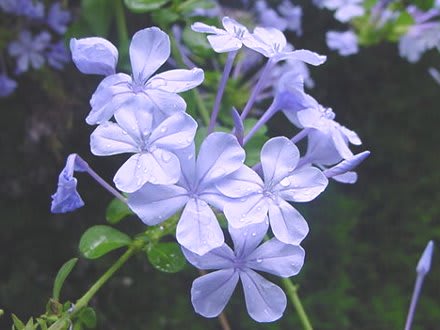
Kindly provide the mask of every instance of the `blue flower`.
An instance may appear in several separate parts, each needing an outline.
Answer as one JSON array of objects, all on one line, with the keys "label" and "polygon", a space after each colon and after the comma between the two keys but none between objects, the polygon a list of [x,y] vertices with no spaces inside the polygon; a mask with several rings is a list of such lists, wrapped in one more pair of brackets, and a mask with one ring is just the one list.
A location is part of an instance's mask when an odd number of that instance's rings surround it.
[{"label": "blue flower", "polygon": [[[132,76],[122,73],[109,75],[100,83],[90,102],[92,109],[86,120],[88,124],[99,124],[111,118],[116,111],[134,97],[143,98],[152,104],[156,121],[160,121],[176,112],[183,112],[186,108],[186,103],[177,93],[191,89],[199,85],[204,79],[203,70],[197,68],[190,70],[175,69],[152,76],[155,71],[167,60],[170,54],[170,43],[169,38],[163,31],[156,27],[151,27],[136,32],[132,39],[129,50],[130,60],[133,72]],[[90,58],[92,62],[100,58],[100,54],[103,55],[102,60],[107,63],[114,61],[113,53],[106,51],[101,53],[99,49],[90,48]],[[75,46],[72,51],[75,64],[80,67],[90,67],[90,60],[82,56],[75,59]]]},{"label": "blue flower", "polygon": [[289,1],[285,0],[277,7],[278,12],[267,5],[266,1],[260,0],[255,3],[255,8],[257,12],[259,19],[260,24],[264,27],[271,27],[276,28],[282,31],[289,30],[294,32],[298,35],[302,34],[301,22],[302,18],[302,8],[299,6],[293,6]]},{"label": "blue flower", "polygon": [[264,178],[264,182],[258,174],[248,167],[244,166],[229,176],[227,181],[223,181],[216,184],[217,188],[226,196],[235,199],[226,204],[223,211],[230,225],[236,228],[240,228],[251,224],[263,222],[267,216],[276,239],[288,244],[298,244],[304,239],[308,232],[308,225],[300,213],[286,201],[301,202],[307,202],[312,200],[320,194],[327,186],[328,180],[320,170],[312,167],[296,168],[300,157],[298,149],[291,141],[284,137],[275,137],[266,142],[261,151],[261,164]]},{"label": "blue flower", "polygon": [[358,53],[359,49],[358,46],[358,42],[356,34],[352,31],[339,32],[335,31],[328,31],[326,34],[326,39],[327,45],[330,49],[335,50],[342,56],[346,56]]},{"label": "blue flower", "polygon": [[19,16],[24,16],[33,19],[39,19],[43,18],[44,14],[44,5],[41,1],[27,0],[0,0],[0,7],[4,12],[12,14]]},{"label": "blue flower", "polygon": [[39,69],[43,66],[45,61],[44,52],[49,45],[51,37],[49,33],[45,31],[42,32],[33,38],[31,32],[26,30],[20,32],[18,40],[11,42],[8,46],[8,51],[9,55],[16,58],[16,73],[19,74],[25,72],[29,69],[29,66],[31,66],[35,69]]},{"label": "blue flower", "polygon": [[256,27],[251,35],[246,39],[243,42],[247,47],[261,54],[266,57],[271,59],[273,63],[288,59],[297,60],[316,66],[325,63],[326,57],[310,51],[302,49],[300,50],[291,50],[291,46],[287,44],[286,38],[282,32],[275,28],[270,28]]},{"label": "blue flower", "polygon": [[114,178],[114,182],[119,189],[125,192],[133,192],[139,189],[147,182],[158,184],[173,184],[177,182],[181,173],[179,161],[174,152],[179,149],[185,148],[192,144],[197,127],[197,123],[188,115],[184,113],[177,113],[169,117],[158,126],[154,128],[152,114],[144,109],[151,107],[144,98],[133,98],[126,108],[119,109],[115,114],[116,123],[112,122],[106,122],[98,126],[91,135],[91,150],[94,155],[104,156],[125,153],[134,153],[122,166],[117,172]]},{"label": "blue flower", "polygon": [[129,195],[128,204],[133,211],[148,225],[155,225],[164,221],[183,208],[183,211],[176,229],[176,238],[181,245],[193,252],[202,255],[213,249],[222,245],[224,241],[224,236],[214,213],[208,204],[212,205],[221,211],[227,198],[216,189],[215,184],[228,180],[228,175],[239,169],[242,165],[246,154],[233,135],[217,132],[209,135],[201,145],[197,161],[195,157],[194,145],[179,153],[182,172],[179,182],[175,185],[159,185],[147,184],[136,192]]},{"label": "blue flower", "polygon": [[200,277],[194,281],[191,290],[191,300],[196,312],[206,317],[216,317],[221,313],[229,300],[239,280],[242,282],[246,305],[249,315],[258,322],[273,322],[282,316],[287,304],[287,299],[282,289],[258,274],[255,270],[264,272],[286,278],[297,274],[303,266],[305,253],[299,245],[286,245],[274,238],[258,246],[262,241],[267,230],[265,222],[256,225],[252,225],[239,229],[229,228],[235,250],[233,251],[229,246],[225,245],[215,249],[202,256],[197,255],[183,248],[183,252],[188,261],[197,268],[208,270],[215,269],[215,271]]},{"label": "blue flower", "polygon": [[52,67],[59,70],[63,68],[65,64],[69,62],[70,60],[70,55],[65,46],[63,41],[60,41],[56,43],[51,45],[50,45],[49,49],[46,55],[47,57],[48,64]]},{"label": "blue flower", "polygon": [[14,80],[10,78],[5,74],[0,74],[0,97],[6,97],[12,94],[15,90],[17,86],[17,82]]},{"label": "blue flower", "polygon": [[77,190],[77,179],[73,176],[75,171],[83,172],[88,170],[85,164],[77,154],[70,154],[67,159],[66,165],[60,174],[58,180],[58,184],[57,191],[52,196],[51,213],[64,213],[72,211],[85,205]]},{"label": "blue flower", "polygon": [[207,25],[203,23],[199,22],[194,23],[191,27],[194,31],[202,33],[209,33],[208,40],[211,46],[215,51],[219,53],[235,51],[241,48],[246,39],[250,36],[250,34],[247,28],[233,19],[228,17],[223,17],[222,22],[224,29],[220,29],[216,27]]},{"label": "blue flower", "polygon": [[335,10],[334,17],[341,22],[345,23],[352,19],[352,18],[364,15],[365,11],[363,4],[363,0],[323,0],[319,2],[319,5],[331,10]]},{"label": "blue flower", "polygon": [[47,24],[56,32],[61,35],[65,33],[67,29],[67,25],[70,21],[71,19],[71,15],[68,10],[64,10],[59,2],[52,4],[48,12],[47,19]]}]

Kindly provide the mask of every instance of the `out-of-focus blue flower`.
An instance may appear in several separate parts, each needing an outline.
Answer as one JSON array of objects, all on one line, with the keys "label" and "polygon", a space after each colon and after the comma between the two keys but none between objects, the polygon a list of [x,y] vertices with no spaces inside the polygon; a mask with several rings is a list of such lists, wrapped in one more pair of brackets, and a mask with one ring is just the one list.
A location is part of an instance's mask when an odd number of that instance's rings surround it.
[{"label": "out-of-focus blue flower", "polygon": [[308,225],[300,213],[286,201],[299,202],[308,202],[317,197],[327,186],[328,180],[319,169],[311,167],[296,169],[300,157],[298,148],[288,139],[284,137],[275,137],[266,142],[261,151],[261,164],[264,177],[264,182],[256,172],[245,166],[229,176],[229,180],[217,183],[217,187],[224,195],[236,199],[224,205],[224,213],[231,226],[239,228],[252,224],[263,222],[267,216],[274,234],[277,239],[287,244],[298,244],[304,239],[308,232]]},{"label": "out-of-focus blue flower", "polygon": [[296,33],[298,35],[302,35],[301,19],[302,21],[302,8],[299,6],[293,6],[288,0],[284,0],[277,8],[278,12],[267,5],[267,2],[264,0],[258,0],[254,5],[256,12],[257,12],[259,24],[265,27],[271,27],[276,28],[282,31],[289,30]]},{"label": "out-of-focus blue flower", "polygon": [[[155,120],[160,121],[176,112],[183,112],[186,108],[186,103],[177,93],[189,90],[199,85],[204,79],[203,70],[196,68],[189,70],[178,69],[166,71],[153,76],[154,72],[167,60],[170,54],[170,41],[166,33],[156,27],[151,27],[136,32],[132,39],[129,50],[130,60],[133,72],[132,76],[122,73],[109,75],[100,83],[90,101],[92,109],[85,121],[89,124],[99,124],[111,118],[115,112],[134,97],[143,98],[154,105]],[[82,57],[80,62],[76,61],[77,66],[90,67],[91,62],[99,59],[100,49],[92,49],[83,55],[89,54],[91,61]],[[111,53],[106,51],[104,55],[110,59],[102,58],[106,63],[112,63],[114,57]],[[75,55],[74,48],[71,52]]]},{"label": "out-of-focus blue flower", "polygon": [[352,18],[364,15],[365,11],[363,4],[363,0],[323,0],[319,2],[319,5],[324,7],[330,10],[335,10],[334,17],[341,22],[345,23],[352,19]]},{"label": "out-of-focus blue flower", "polygon": [[401,56],[405,58],[410,62],[417,62],[421,57],[424,52],[430,49],[437,48],[440,52],[440,22],[436,21],[430,21],[430,19],[436,16],[440,16],[440,10],[436,8],[430,10],[426,12],[422,12],[414,6],[408,7],[408,11],[415,20],[415,24],[410,27],[405,35],[403,35],[399,41],[399,52]]},{"label": "out-of-focus blue flower", "polygon": [[6,97],[12,94],[15,90],[17,86],[17,82],[14,80],[10,78],[5,74],[0,74],[0,97]]},{"label": "out-of-focus blue flower", "polygon": [[67,64],[70,60],[70,55],[65,46],[63,41],[60,41],[56,43],[51,45],[50,45],[49,49],[46,55],[47,57],[48,64],[52,67],[59,70],[63,68],[65,64]]},{"label": "out-of-focus blue flower", "polygon": [[35,70],[41,68],[45,62],[44,52],[49,45],[51,37],[49,33],[45,31],[42,32],[33,38],[31,32],[26,30],[20,32],[18,40],[11,42],[8,46],[8,51],[9,55],[16,58],[16,73],[19,74],[27,71],[31,65]]},{"label": "out-of-focus blue flower", "polygon": [[153,127],[153,119],[151,113],[146,110],[153,105],[147,103],[141,98],[133,98],[126,108],[122,108],[114,114],[117,123],[107,122],[99,125],[91,135],[91,150],[94,155],[104,156],[125,153],[134,153],[121,167],[117,172],[114,178],[115,185],[122,191],[131,193],[139,189],[147,182],[158,184],[173,184],[177,182],[181,174],[180,161],[174,153],[175,151],[189,146],[193,141],[198,124],[186,113],[177,113],[167,118],[158,127]]},{"label": "out-of-focus blue flower", "polygon": [[67,159],[65,167],[59,175],[57,191],[52,196],[51,213],[64,213],[72,211],[85,205],[77,190],[77,180],[74,176],[74,172],[77,171],[82,172],[87,171],[86,163],[76,154],[70,154]]},{"label": "out-of-focus blue flower", "polygon": [[305,252],[299,245],[287,245],[274,238],[260,245],[267,231],[267,224],[263,221],[262,223],[251,225],[238,229],[229,226],[229,230],[234,246],[234,250],[225,244],[213,250],[202,256],[196,254],[183,248],[183,252],[187,260],[198,269],[210,270],[214,269],[215,271],[197,278],[193,283],[191,290],[191,300],[196,312],[205,317],[215,317],[220,314],[228,302],[240,278],[245,296],[246,305],[249,315],[258,322],[273,322],[282,316],[287,304],[287,299],[281,288],[264,278],[255,271],[261,271],[285,278],[298,274],[304,262]]},{"label": "out-of-focus blue flower", "polygon": [[96,37],[78,39],[72,38],[70,41],[70,48],[72,55],[72,59],[79,71],[85,74],[95,74],[108,76],[115,74],[116,67],[118,59],[118,51],[113,44],[105,39]]},{"label": "out-of-focus blue flower", "polygon": [[65,33],[67,29],[67,25],[70,21],[71,20],[71,16],[70,12],[62,8],[61,4],[59,2],[52,4],[48,12],[47,19],[47,24],[56,32],[61,35]]},{"label": "out-of-focus blue flower", "polygon": [[177,225],[176,236],[179,243],[187,249],[200,255],[220,246],[224,243],[224,237],[216,217],[209,204],[222,211],[226,197],[216,189],[216,184],[228,180],[229,175],[241,167],[245,158],[245,152],[232,134],[216,132],[211,134],[203,141],[196,161],[194,146],[177,153],[181,165],[182,175],[177,185],[164,185],[146,184],[140,190],[128,195],[128,206],[148,225],[155,225],[164,221],[183,208],[181,217]]},{"label": "out-of-focus blue flower", "polygon": [[428,71],[432,78],[440,85],[440,72],[436,69],[432,67],[431,66]]},{"label": "out-of-focus blue flower", "polygon": [[208,40],[211,46],[215,51],[219,53],[235,51],[239,49],[243,46],[243,42],[250,36],[250,34],[247,28],[233,19],[228,17],[223,17],[222,22],[224,29],[222,29],[199,22],[194,23],[191,27],[193,31],[201,33],[209,33]]},{"label": "out-of-focus blue flower", "polygon": [[335,50],[342,56],[347,56],[358,53],[359,49],[358,46],[358,42],[356,34],[352,31],[339,32],[335,31],[328,31],[326,34],[326,39],[327,45],[330,49]]},{"label": "out-of-focus blue flower", "polygon": [[29,0],[0,0],[0,9],[7,13],[12,14],[19,16],[25,16],[32,19],[40,19],[44,17],[44,5],[41,1]]}]

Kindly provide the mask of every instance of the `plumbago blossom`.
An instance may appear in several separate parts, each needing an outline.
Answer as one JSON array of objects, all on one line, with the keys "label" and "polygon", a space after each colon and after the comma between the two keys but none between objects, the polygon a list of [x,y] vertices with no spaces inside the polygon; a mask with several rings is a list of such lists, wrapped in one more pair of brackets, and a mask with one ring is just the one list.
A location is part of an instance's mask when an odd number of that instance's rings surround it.
[{"label": "plumbago blossom", "polygon": [[[126,193],[126,198],[103,180],[78,155],[71,155],[60,177],[57,191],[53,196],[52,211],[56,213],[72,211],[84,204],[77,192],[74,171],[86,171],[110,192],[126,204],[148,227],[177,220],[175,236],[187,260],[198,269],[215,270],[195,280],[191,290],[191,300],[196,312],[206,317],[215,317],[223,311],[240,279],[242,283],[248,314],[258,322],[273,322],[283,315],[287,301],[282,289],[262,277],[256,270],[283,277],[295,276],[303,265],[305,253],[300,244],[309,232],[307,220],[290,204],[310,202],[324,191],[330,178],[344,177],[368,156],[369,151],[354,155],[347,145],[361,143],[356,134],[335,122],[332,110],[323,107],[304,91],[305,70],[288,70],[279,83],[268,73],[282,60],[319,65],[325,61],[325,57],[307,50],[292,50],[282,32],[274,28],[256,27],[252,33],[243,25],[226,16],[222,21],[224,29],[200,23],[193,24],[193,30],[208,34],[208,40],[215,51],[229,54],[219,89],[223,90],[233,66],[235,55],[243,46],[265,57],[267,61],[243,111],[231,111],[235,128],[231,133],[214,131],[222,93],[218,93],[207,134],[197,151],[194,139],[199,124],[185,112],[186,104],[177,93],[196,87],[204,80],[202,69],[183,70],[177,69],[152,75],[169,58],[170,44],[167,34],[155,27],[141,30],[134,35],[130,45],[131,75],[116,72],[117,49],[103,38],[71,39],[72,59],[82,73],[106,75],[91,98],[92,109],[86,121],[98,125],[91,135],[90,144],[93,155],[104,156],[126,153],[131,155],[114,176],[116,188]],[[259,127],[267,122],[276,111],[281,111],[301,130],[294,138],[273,137],[261,148],[260,163],[251,168],[244,164],[246,157],[244,146]],[[268,77],[274,82],[273,104],[245,137],[243,120],[257,101]],[[307,136],[309,141],[306,153],[302,158],[295,143]],[[226,217],[228,231],[223,230],[219,221],[221,213]],[[225,244],[225,234],[232,238],[234,250]],[[350,183],[356,181],[352,178],[338,181]]]},{"label": "plumbago blossom", "polygon": [[[138,98],[143,102],[148,102],[153,106],[149,108],[154,110],[154,118],[156,122],[161,121],[173,113],[186,111],[186,103],[177,93],[186,91],[199,85],[203,80],[203,70],[197,68],[190,70],[177,69],[163,72],[156,75],[152,74],[163,65],[170,55],[170,42],[168,36],[158,28],[153,27],[140,30],[133,36],[129,50],[132,74],[118,73],[107,75],[97,88],[90,101],[91,111],[86,120],[90,125],[103,123],[111,118],[119,108],[129,106],[136,103],[131,102],[133,98]],[[92,44],[97,40],[86,40],[71,42],[71,49],[75,63],[79,67],[85,67],[90,69],[90,65],[86,51],[92,54],[92,61],[96,61],[100,56],[94,52],[99,48],[93,48]],[[104,50],[99,49],[109,72],[115,72],[115,47],[105,40],[101,40],[99,44]],[[101,73],[98,71],[90,73]]]}]

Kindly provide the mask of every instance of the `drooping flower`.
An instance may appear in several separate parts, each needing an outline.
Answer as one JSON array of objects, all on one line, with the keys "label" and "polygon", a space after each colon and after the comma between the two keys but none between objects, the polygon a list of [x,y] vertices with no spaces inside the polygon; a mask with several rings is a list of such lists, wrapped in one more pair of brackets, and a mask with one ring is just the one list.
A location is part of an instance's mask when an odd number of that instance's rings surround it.
[{"label": "drooping flower", "polygon": [[193,283],[191,291],[191,300],[196,312],[206,317],[216,317],[222,312],[229,300],[239,280],[241,280],[248,312],[253,319],[259,322],[273,322],[282,316],[287,304],[287,299],[281,288],[259,275],[256,271],[261,271],[282,277],[288,277],[298,274],[303,265],[305,252],[299,245],[287,245],[274,238],[259,246],[267,231],[267,226],[264,222],[251,225],[238,229],[229,226],[229,230],[234,246],[234,250],[225,244],[201,256],[191,252],[183,248],[184,255],[191,264],[200,269],[215,271],[197,278]]},{"label": "drooping flower", "polygon": [[104,156],[125,153],[134,153],[115,174],[114,182],[119,189],[125,192],[133,192],[139,189],[147,182],[158,184],[173,184],[177,182],[181,173],[179,160],[174,153],[176,150],[185,148],[192,144],[197,127],[197,123],[187,113],[176,113],[160,123],[157,127],[153,126],[153,120],[151,112],[144,110],[150,106],[145,99],[133,98],[127,106],[118,110],[115,114],[116,123],[109,121],[99,125],[91,135],[91,150],[95,155]]},{"label": "drooping flower", "polygon": [[342,56],[347,56],[358,53],[359,49],[358,47],[358,43],[356,34],[352,31],[339,32],[335,31],[328,31],[326,34],[326,39],[327,45],[330,49],[335,50]]},{"label": "drooping flower", "polygon": [[[152,76],[157,69],[167,60],[170,54],[170,41],[166,33],[156,27],[151,27],[136,32],[131,41],[129,52],[132,69],[132,76],[122,73],[113,74],[106,77],[98,86],[90,102],[92,109],[86,120],[88,124],[99,124],[110,119],[119,108],[128,104],[133,97],[145,98],[152,105],[158,122],[176,112],[183,112],[186,107],[184,100],[176,94],[193,88],[201,83],[204,79],[203,70],[196,68],[189,70],[175,69]],[[107,63],[114,61],[114,54],[106,49],[103,60]],[[99,57],[94,48],[89,48],[88,53],[93,62]],[[85,67],[90,67],[87,57],[81,59],[81,64]]]},{"label": "drooping flower", "polygon": [[223,17],[222,22],[224,29],[222,29],[199,22],[194,23],[191,27],[193,31],[203,33],[209,33],[208,40],[211,46],[214,50],[219,53],[235,51],[239,49],[243,46],[243,42],[250,36],[250,34],[247,28],[233,19],[228,17]]},{"label": "drooping flower", "polygon": [[222,211],[226,198],[215,187],[216,183],[227,181],[229,175],[239,169],[242,165],[246,154],[233,135],[219,132],[209,134],[201,146],[197,159],[195,159],[194,145],[179,153],[182,172],[179,182],[174,185],[166,185],[146,184],[139,190],[129,195],[128,204],[146,225],[155,225],[164,221],[183,208],[183,212],[177,225],[176,236],[179,243],[187,249],[197,254],[202,255],[213,249],[222,245],[224,241],[224,236],[214,213],[208,204]]},{"label": "drooping flower", "polygon": [[59,175],[57,190],[52,196],[51,213],[64,213],[72,211],[85,205],[81,197],[77,191],[77,180],[74,176],[74,171],[83,172],[87,170],[87,168],[77,154],[70,154],[67,159],[66,165]]},{"label": "drooping flower", "polygon": [[275,137],[266,142],[261,151],[261,163],[264,182],[256,172],[245,166],[229,176],[229,180],[217,183],[217,187],[224,195],[236,199],[225,204],[224,213],[229,223],[236,228],[240,228],[250,224],[263,222],[267,216],[276,239],[288,244],[298,244],[304,239],[308,232],[308,226],[302,215],[291,205],[286,201],[299,202],[307,202],[313,200],[326,188],[328,181],[324,174],[317,168],[307,167],[295,169],[300,158],[298,149],[291,141],[284,137]]},{"label": "drooping flower", "polygon": [[63,8],[59,2],[57,2],[52,4],[48,12],[47,17],[47,24],[56,32],[61,35],[65,33],[67,29],[67,26],[71,19],[71,15],[69,11],[64,9]]},{"label": "drooping flower", "polygon": [[10,78],[5,74],[0,74],[0,97],[6,97],[12,94],[15,90],[17,86],[17,82],[14,80]]},{"label": "drooping flower", "polygon": [[33,37],[30,31],[24,30],[19,33],[19,39],[10,43],[8,46],[8,51],[9,55],[16,58],[16,73],[19,74],[27,71],[31,65],[35,70],[41,68],[45,62],[44,51],[49,45],[51,37],[48,32],[44,31]]}]

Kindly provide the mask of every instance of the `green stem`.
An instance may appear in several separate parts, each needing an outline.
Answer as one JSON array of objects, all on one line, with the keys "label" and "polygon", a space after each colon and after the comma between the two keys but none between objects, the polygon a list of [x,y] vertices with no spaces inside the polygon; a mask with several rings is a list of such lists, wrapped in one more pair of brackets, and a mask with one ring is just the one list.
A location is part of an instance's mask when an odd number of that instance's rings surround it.
[{"label": "green stem", "polygon": [[298,286],[294,285],[289,278],[283,278],[282,283],[286,291],[288,296],[293,304],[302,324],[304,330],[313,330],[312,326],[309,320],[301,302],[297,292],[298,290]]},{"label": "green stem", "polygon": [[64,329],[66,324],[68,324],[82,309],[86,307],[91,299],[96,293],[107,281],[118,270],[126,263],[129,258],[143,247],[144,243],[135,241],[126,251],[123,255],[119,257],[113,265],[99,278],[81,298],[79,298],[75,304],[73,312],[65,315],[56,321],[48,330],[53,330]]},{"label": "green stem", "polygon": [[128,47],[129,43],[129,40],[127,27],[123,2],[123,0],[119,0],[115,2],[116,10],[115,10],[117,30],[118,36],[120,43],[121,47],[125,47],[124,49]]},{"label": "green stem", "polygon": [[[199,112],[206,127],[207,125],[208,127],[210,120],[210,115],[208,110],[206,107],[200,94],[196,88],[193,88],[191,91],[197,106]],[[171,53],[177,64],[182,67],[185,67],[184,60],[183,62],[182,56],[176,43],[174,36],[170,33],[170,35]]]}]

